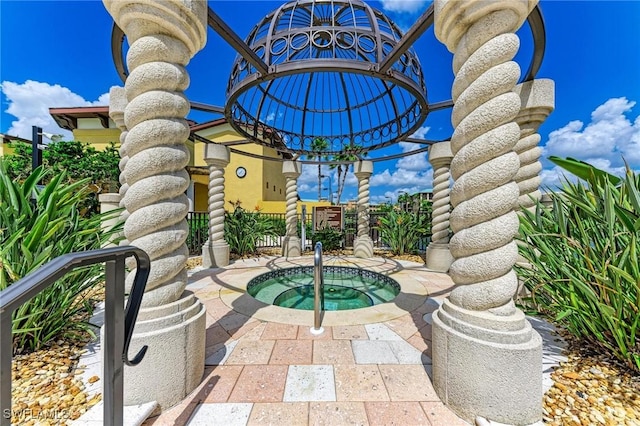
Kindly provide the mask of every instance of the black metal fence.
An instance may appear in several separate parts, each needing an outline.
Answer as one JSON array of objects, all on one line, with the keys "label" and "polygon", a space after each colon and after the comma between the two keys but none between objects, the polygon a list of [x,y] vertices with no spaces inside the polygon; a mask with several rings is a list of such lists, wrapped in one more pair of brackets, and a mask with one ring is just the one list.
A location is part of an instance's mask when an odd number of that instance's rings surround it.
[{"label": "black metal fence", "polygon": [[[207,212],[189,212],[187,218],[189,225],[189,234],[187,240],[187,244],[191,255],[199,255],[202,251],[202,247],[208,238],[208,223],[209,217]],[[278,232],[279,236],[266,236],[258,243],[258,247],[264,248],[275,247],[281,247],[285,232],[285,213],[261,213],[262,216],[271,218]],[[343,243],[344,248],[352,248],[357,231],[357,212],[345,212],[344,216]],[[369,234],[374,244],[374,247],[383,249],[387,247],[380,234],[379,219],[385,216],[388,212],[374,211],[369,213],[370,219],[370,229]],[[311,235],[313,231],[312,226],[313,221],[312,214],[308,213],[305,218],[306,232],[305,249],[312,249],[312,242]],[[425,251],[431,237],[427,235],[420,239],[418,250]],[[303,222],[302,215],[298,213],[298,235],[302,236],[300,228]],[[418,215],[430,215],[430,210],[418,211]]]}]

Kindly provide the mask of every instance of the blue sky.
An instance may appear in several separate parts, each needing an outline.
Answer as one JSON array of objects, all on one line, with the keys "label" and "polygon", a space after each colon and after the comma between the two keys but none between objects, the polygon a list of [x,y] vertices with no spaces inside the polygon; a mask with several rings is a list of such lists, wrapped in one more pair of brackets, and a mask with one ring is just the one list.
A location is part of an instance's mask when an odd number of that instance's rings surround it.
[{"label": "blue sky", "polygon": [[[623,156],[634,169],[640,170],[640,34],[638,23],[640,15],[640,1],[543,1],[541,5],[546,27],[547,41],[545,56],[538,78],[552,78],[556,83],[556,109],[540,129],[545,155],[570,156],[591,162],[606,170],[620,173],[623,167]],[[112,62],[110,47],[111,18],[100,1],[24,1],[0,0],[0,132],[30,138],[32,125],[40,125],[46,132],[63,133],[48,115],[48,108],[90,105],[107,105],[109,87],[121,84]],[[215,32],[209,29],[207,46],[188,65],[192,83],[186,94],[193,101],[224,105],[225,89],[235,53]],[[396,160],[375,162],[371,185],[372,203],[393,200],[403,191],[411,193],[431,189],[432,172],[425,153]],[[435,38],[431,29],[414,44],[425,74],[430,102],[449,99],[452,80],[451,55]],[[209,4],[242,38],[269,12],[277,7],[281,2],[209,0]],[[385,11],[402,28],[407,29],[430,2],[420,0],[369,1],[372,6]],[[451,134],[450,110],[431,114],[418,133],[429,139],[444,139]],[[298,182],[303,199],[317,198],[317,167],[305,166]],[[528,28],[521,29],[522,51],[516,58],[525,72],[528,65],[531,41]],[[543,183],[551,186],[558,183],[559,175],[551,163],[544,160]],[[374,158],[416,148],[414,144],[403,144],[371,153]],[[357,192],[355,177],[350,173],[342,201],[354,198]],[[191,117],[201,122],[217,117],[212,115],[195,114]],[[331,189],[336,190],[335,175]]]}]

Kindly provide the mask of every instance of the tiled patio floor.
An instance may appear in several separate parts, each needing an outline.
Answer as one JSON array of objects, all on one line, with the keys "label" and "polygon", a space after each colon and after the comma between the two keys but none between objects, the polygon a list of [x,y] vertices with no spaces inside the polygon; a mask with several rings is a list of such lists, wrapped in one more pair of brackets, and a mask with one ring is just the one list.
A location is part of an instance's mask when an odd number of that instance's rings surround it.
[{"label": "tiled patio floor", "polygon": [[327,312],[323,324],[324,332],[320,335],[311,334],[312,313],[264,305],[244,293],[246,283],[254,276],[273,269],[312,264],[312,258],[283,259],[270,257],[238,261],[226,268],[199,271],[192,275],[187,289],[193,291],[207,307],[206,366],[202,383],[186,400],[155,418],[147,420],[146,425],[316,425],[467,425],[444,406],[434,391],[429,376],[431,372],[430,344],[431,334],[430,315],[451,289],[452,283],[447,275],[430,272],[416,263],[380,259],[357,259],[325,256],[324,265],[351,265],[383,273],[397,280],[402,286],[401,295],[393,302],[360,310]]}]

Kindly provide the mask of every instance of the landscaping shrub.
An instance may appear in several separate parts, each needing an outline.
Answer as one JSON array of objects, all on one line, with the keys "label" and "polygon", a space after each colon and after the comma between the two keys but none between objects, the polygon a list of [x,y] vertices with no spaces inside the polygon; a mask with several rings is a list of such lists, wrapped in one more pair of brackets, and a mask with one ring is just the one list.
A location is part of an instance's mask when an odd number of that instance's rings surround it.
[{"label": "landscaping shrub", "polygon": [[336,250],[342,247],[342,243],[343,237],[343,233],[328,226],[316,230],[309,235],[312,241],[312,247],[316,247],[315,246],[317,242],[321,242],[323,247],[324,251]]},{"label": "landscaping shrub", "polygon": [[230,251],[241,256],[256,253],[259,240],[268,236],[277,236],[277,230],[272,220],[267,216],[261,214],[258,210],[251,212],[245,210],[241,207],[239,202],[232,203],[235,209],[231,212],[226,212],[224,225],[225,239],[230,247]]},{"label": "landscaping shrub", "polygon": [[[0,163],[0,290],[5,289],[21,278],[34,271],[53,259],[63,254],[100,248],[121,227],[102,233],[101,222],[105,217],[120,213],[116,210],[104,215],[82,216],[79,212],[79,206],[90,191],[87,185],[90,179],[80,180],[70,184],[65,183],[66,175],[62,172],[48,179],[42,168],[38,168],[21,182],[9,178],[3,162]],[[83,332],[90,331],[87,319],[92,310],[87,293],[94,284],[103,281],[104,269],[101,265],[72,271],[22,306],[14,313],[12,324],[14,336],[14,351],[35,350],[59,337],[74,338]],[[44,180],[49,182],[39,191],[36,184]]]},{"label": "landscaping shrub", "polygon": [[430,233],[430,215],[410,212],[399,211],[394,209],[379,217],[379,230],[383,240],[390,248],[394,255],[402,255],[414,252],[419,242]]},{"label": "landscaping shrub", "polygon": [[525,211],[521,217],[520,233],[525,244],[520,244],[520,254],[531,264],[531,268],[518,267],[518,272],[532,296],[524,303],[542,313],[549,315],[574,335],[592,342],[626,363],[630,367],[640,372],[640,346],[638,328],[640,324],[640,245],[639,241],[640,223],[640,176],[628,169],[625,177],[621,179],[580,161],[553,157],[552,161],[581,178],[585,182],[572,183],[566,179],[560,192],[551,194],[553,208],[545,208],[539,202],[534,212]]}]

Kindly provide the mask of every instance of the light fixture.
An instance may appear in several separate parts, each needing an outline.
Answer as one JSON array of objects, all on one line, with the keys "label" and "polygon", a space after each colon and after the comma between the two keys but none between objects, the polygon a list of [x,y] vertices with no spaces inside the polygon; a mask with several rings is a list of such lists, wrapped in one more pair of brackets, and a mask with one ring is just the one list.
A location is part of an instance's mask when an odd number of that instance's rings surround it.
[{"label": "light fixture", "polygon": [[46,132],[40,132],[39,134],[50,140],[50,141],[55,143],[58,142],[62,141],[62,140],[64,137],[64,135],[60,134],[54,134]]}]

